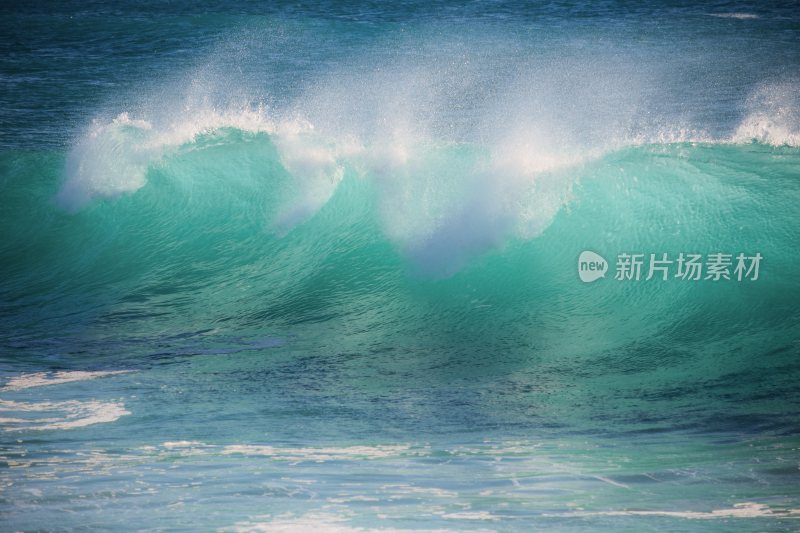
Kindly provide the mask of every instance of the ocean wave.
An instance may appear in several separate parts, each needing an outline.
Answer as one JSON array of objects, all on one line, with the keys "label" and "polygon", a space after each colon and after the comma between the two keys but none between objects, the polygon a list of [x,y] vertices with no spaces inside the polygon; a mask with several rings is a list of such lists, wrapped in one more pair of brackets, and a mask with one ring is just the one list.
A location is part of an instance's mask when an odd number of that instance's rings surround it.
[{"label": "ocean wave", "polygon": [[[66,162],[64,182],[56,198],[62,207],[74,211],[86,206],[92,199],[115,198],[145,186],[150,168],[164,163],[167,156],[243,141],[240,134],[266,135],[279,163],[293,182],[294,205],[285,206],[272,223],[284,233],[316,213],[329,199],[346,172],[352,172],[384,186],[393,185],[393,195],[387,203],[399,200],[396,195],[416,186],[430,187],[431,173],[436,173],[439,188],[460,181],[492,185],[493,190],[519,187],[555,170],[569,169],[631,146],[654,144],[697,143],[760,143],[773,146],[797,146],[800,138],[800,107],[796,82],[762,84],[752,91],[732,132],[712,135],[705,124],[687,124],[685,119],[631,104],[634,95],[602,78],[589,84],[600,92],[583,94],[587,101],[579,103],[553,93],[558,88],[523,78],[506,89],[509,103],[487,114],[468,118],[457,128],[430,124],[459,105],[448,96],[415,110],[410,100],[421,98],[414,87],[401,91],[399,104],[387,91],[407,78],[421,77],[445,86],[454,80],[434,78],[433,72],[400,71],[394,80],[378,76],[360,82],[360,90],[351,96],[340,86],[350,78],[342,74],[283,110],[261,104],[196,104],[197,95],[176,95],[173,101],[152,103],[135,117],[127,111],[108,121],[96,117],[87,131],[75,140]],[[457,176],[448,176],[445,168],[436,165],[442,153],[460,146],[474,146],[485,155],[457,168]],[[573,74],[550,80],[550,84],[565,83]],[[553,111],[542,112],[541,100],[546,99]]]},{"label": "ocean wave", "polygon": [[[262,203],[247,208],[261,213],[259,222],[269,234],[282,239],[328,206],[346,177],[364,183],[371,191],[362,201],[377,207],[378,222],[387,238],[424,273],[439,277],[450,277],[473,259],[514,239],[530,240],[544,233],[558,213],[574,201],[574,190],[595,163],[637,147],[676,146],[683,144],[744,145],[755,142],[778,147],[799,145],[797,111],[790,87],[765,90],[751,98],[747,113],[732,134],[714,138],[704,131],[690,128],[666,129],[611,138],[603,145],[555,149],[538,144],[523,131],[494,145],[427,139],[396,139],[384,133],[370,140],[347,134],[334,138],[307,120],[271,120],[264,109],[207,113],[172,124],[164,131],[147,121],[121,116],[104,126],[99,126],[75,145],[68,159],[66,178],[57,198],[70,211],[86,206],[91,199],[114,198],[140,190],[150,180],[166,180],[177,194],[240,194],[253,194]],[[160,198],[166,209],[180,209],[191,197]]]},{"label": "ocean wave", "polygon": [[[137,96],[124,110],[111,105],[109,117],[95,116],[89,128],[76,138],[67,157],[57,203],[72,214],[99,202],[142,193],[146,185],[164,187],[166,197],[157,196],[142,208],[153,215],[154,206],[180,213],[198,198],[210,208],[232,194],[250,196],[235,215],[259,213],[258,225],[271,236],[283,239],[327,209],[346,181],[361,182],[361,204],[374,205],[382,233],[422,274],[440,278],[454,275],[476,258],[516,240],[532,240],[546,232],[558,214],[574,202],[573,190],[591,176],[586,169],[633,148],[684,144],[798,146],[800,119],[795,80],[763,82],[735,111],[738,117],[725,123],[709,123],[698,110],[689,111],[679,90],[658,81],[669,74],[611,54],[559,58],[557,66],[541,57],[505,57],[500,49],[455,45],[462,55],[442,57],[441,51],[424,60],[394,55],[391,50],[367,51],[299,83],[291,97],[267,94],[214,54],[209,63],[181,74],[172,82]],[[257,46],[250,42],[235,63],[241,68],[256,60]],[[366,68],[377,63],[392,68]]]}]

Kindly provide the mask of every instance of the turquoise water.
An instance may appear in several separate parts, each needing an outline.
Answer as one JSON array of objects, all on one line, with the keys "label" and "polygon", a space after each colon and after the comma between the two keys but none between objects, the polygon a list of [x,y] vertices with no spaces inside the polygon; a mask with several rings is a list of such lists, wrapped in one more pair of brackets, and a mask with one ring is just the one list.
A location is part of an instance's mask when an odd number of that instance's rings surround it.
[{"label": "turquoise water", "polygon": [[[3,8],[0,73],[0,529],[12,531],[109,530],[219,531],[792,531],[800,527],[800,284],[796,262],[800,236],[800,18],[791,5],[738,2],[633,8],[625,3],[485,3],[465,6],[409,1],[390,6],[374,3],[259,4],[247,3],[57,3]],[[675,276],[679,254],[730,254],[729,279],[682,279]],[[582,283],[577,258],[588,249],[609,263],[604,278]],[[616,279],[620,254],[643,254],[642,279]],[[647,275],[650,254],[672,260],[667,278]],[[737,255],[761,258],[758,272],[736,278]]]}]

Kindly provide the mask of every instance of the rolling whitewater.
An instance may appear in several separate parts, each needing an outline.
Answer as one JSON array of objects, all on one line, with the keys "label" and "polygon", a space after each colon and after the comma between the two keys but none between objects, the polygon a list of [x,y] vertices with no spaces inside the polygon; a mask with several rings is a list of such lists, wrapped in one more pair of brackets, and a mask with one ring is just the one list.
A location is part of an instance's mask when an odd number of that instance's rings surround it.
[{"label": "rolling whitewater", "polygon": [[[701,6],[678,2],[634,9],[622,2],[451,4],[410,0],[396,5],[369,3],[48,3],[3,7],[0,24],[0,529],[12,531],[110,530],[219,531],[794,531],[800,524],[800,12],[787,3],[724,2]],[[589,282],[580,276],[579,256],[586,250],[608,265]],[[679,275],[691,253],[707,259],[696,279]],[[641,254],[642,276],[620,273],[620,260]],[[726,276],[713,275],[713,254],[729,258]],[[738,254],[754,268],[736,271]]]}]

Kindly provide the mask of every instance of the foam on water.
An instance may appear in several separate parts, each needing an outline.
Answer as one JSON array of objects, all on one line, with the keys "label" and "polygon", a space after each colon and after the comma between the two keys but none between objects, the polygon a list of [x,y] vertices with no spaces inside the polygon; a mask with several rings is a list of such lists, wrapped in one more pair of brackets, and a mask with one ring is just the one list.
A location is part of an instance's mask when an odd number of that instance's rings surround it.
[{"label": "foam on water", "polygon": [[207,455],[212,454],[254,456],[268,457],[275,460],[297,462],[306,461],[319,462],[343,460],[376,459],[396,457],[408,454],[415,455],[417,451],[411,451],[408,445],[357,446],[336,448],[327,447],[319,448],[292,448],[250,444],[241,444],[229,445],[221,447],[196,441],[170,441],[162,444],[164,449],[184,455]]},{"label": "foam on water", "polygon": [[794,509],[772,508],[768,505],[750,502],[743,502],[726,509],[715,509],[707,512],[689,511],[628,510],[618,511],[590,512],[575,512],[567,514],[557,515],[568,517],[582,516],[586,517],[591,516],[656,516],[678,518],[693,520],[707,520],[737,518],[776,518],[795,519],[800,518],[800,509]]},{"label": "foam on water", "polygon": [[[5,432],[17,432],[74,429],[102,423],[111,423],[130,413],[121,401],[78,400],[29,402],[0,399],[0,424]],[[68,383],[80,382],[129,373],[129,369],[115,371],[58,371],[50,373],[42,372],[23,374],[10,378],[0,392],[14,393],[40,387],[60,385]]]},{"label": "foam on water", "polygon": [[[239,522],[230,527],[219,528],[219,532],[249,533],[311,532],[320,530],[333,533],[449,533],[459,530],[446,528],[427,528],[423,529],[384,527],[363,527],[348,525],[348,516],[334,513],[317,512],[295,517],[290,513],[273,517],[269,516],[264,516],[256,520]],[[477,533],[492,532],[496,530],[481,529],[471,530]]]},{"label": "foam on water", "polygon": [[796,147],[800,146],[800,83],[788,83],[764,85],[753,92],[748,100],[746,107],[748,113],[737,127],[731,138],[732,143],[744,143],[757,142],[774,146],[787,146]]},{"label": "foam on water", "polygon": [[101,423],[111,423],[130,413],[121,402],[105,401],[76,401],[72,400],[56,402],[24,402],[5,400],[0,400],[0,424],[5,432],[13,432],[74,429]]},{"label": "foam on water", "polygon": [[220,452],[225,455],[239,454],[253,456],[267,456],[290,461],[316,461],[314,462],[341,460],[376,459],[396,456],[409,451],[410,447],[401,445],[387,446],[357,446],[342,448],[276,448],[271,446],[249,445],[228,445]]},{"label": "foam on water", "polygon": [[0,388],[0,392],[5,391],[16,391],[36,387],[66,383],[77,381],[85,381],[115,375],[124,374],[130,372],[126,370],[117,370],[115,371],[57,371],[52,373],[40,372],[24,374],[10,378],[4,387]]}]

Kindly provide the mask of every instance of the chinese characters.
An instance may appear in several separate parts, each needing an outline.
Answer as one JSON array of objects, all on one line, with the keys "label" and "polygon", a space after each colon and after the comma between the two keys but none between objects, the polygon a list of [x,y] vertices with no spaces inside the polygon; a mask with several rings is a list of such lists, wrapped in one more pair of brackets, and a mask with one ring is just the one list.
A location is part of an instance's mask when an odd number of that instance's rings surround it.
[{"label": "chinese characters", "polygon": [[763,258],[761,254],[748,255],[744,253],[732,254],[719,252],[706,254],[680,252],[677,256],[670,257],[667,253],[619,253],[616,262],[615,279],[619,281],[636,281],[657,279],[665,281],[671,278],[688,281],[708,280],[714,282],[735,280],[740,282],[745,280],[756,281],[759,277],[759,270]]}]

